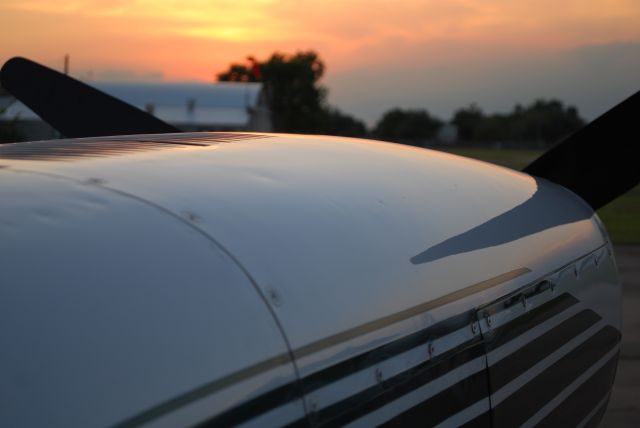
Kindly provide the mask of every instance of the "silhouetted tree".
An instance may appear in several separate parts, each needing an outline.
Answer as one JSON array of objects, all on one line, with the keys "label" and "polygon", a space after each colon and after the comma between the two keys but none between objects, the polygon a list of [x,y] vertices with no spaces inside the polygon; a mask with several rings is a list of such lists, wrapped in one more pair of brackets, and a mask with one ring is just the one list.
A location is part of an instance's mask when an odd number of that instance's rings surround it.
[{"label": "silhouetted tree", "polygon": [[275,130],[281,132],[302,132],[309,133],[322,132],[326,119],[326,112],[325,101],[328,90],[318,83],[325,70],[324,64],[315,51],[297,52],[291,56],[275,52],[267,61],[262,62],[256,61],[251,57],[252,65],[232,64],[227,71],[218,74],[218,81],[263,81],[273,118]]},{"label": "silhouetted tree", "polygon": [[583,126],[585,122],[579,117],[576,107],[565,107],[562,102],[555,100],[537,100],[529,106],[525,108],[516,109],[512,115],[514,124],[521,133],[512,132],[514,139],[528,141],[535,141],[549,143],[559,140]]},{"label": "silhouetted tree", "polygon": [[464,141],[473,141],[477,140],[476,133],[480,123],[484,120],[484,116],[482,112],[474,102],[469,107],[461,109],[455,112],[452,122],[457,128],[458,138]]},{"label": "silhouetted tree", "polygon": [[540,144],[548,144],[559,140],[583,126],[584,122],[580,117],[576,108],[571,106],[564,106],[562,102],[557,100],[544,100],[540,99],[527,106],[516,105],[511,113],[505,114],[496,114],[485,116],[475,104],[457,111],[454,115],[452,122],[457,126],[459,138],[464,141],[494,142],[499,141],[524,142],[534,142]]},{"label": "silhouetted tree", "polygon": [[377,137],[394,141],[418,145],[422,145],[426,139],[433,139],[444,122],[432,116],[425,110],[404,110],[396,108],[386,112],[374,128],[374,133]]},{"label": "silhouetted tree", "polygon": [[331,135],[354,137],[363,137],[367,136],[367,131],[365,123],[349,115],[342,112],[338,109],[332,108],[327,108],[325,111],[322,127],[324,134]]}]

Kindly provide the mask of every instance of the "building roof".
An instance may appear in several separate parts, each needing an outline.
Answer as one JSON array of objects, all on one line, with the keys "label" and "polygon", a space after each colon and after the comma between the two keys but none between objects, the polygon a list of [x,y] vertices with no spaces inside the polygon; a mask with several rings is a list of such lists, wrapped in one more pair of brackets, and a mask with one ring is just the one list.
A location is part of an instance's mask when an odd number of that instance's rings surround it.
[{"label": "building roof", "polygon": [[[96,82],[91,85],[142,110],[152,110],[155,116],[168,123],[201,126],[244,126],[248,124],[250,117],[250,109],[255,109],[258,105],[260,92],[262,87],[261,83],[226,83],[204,84],[190,83],[186,84],[176,83],[116,83]],[[39,120],[38,115],[21,102],[13,102],[2,116],[6,118],[12,118],[17,117],[24,120]]]}]

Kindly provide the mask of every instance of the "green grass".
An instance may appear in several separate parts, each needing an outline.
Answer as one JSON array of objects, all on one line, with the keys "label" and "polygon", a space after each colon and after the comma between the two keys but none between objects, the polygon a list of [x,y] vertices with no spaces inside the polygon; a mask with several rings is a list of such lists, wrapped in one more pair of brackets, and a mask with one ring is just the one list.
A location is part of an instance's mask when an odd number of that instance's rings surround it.
[{"label": "green grass", "polygon": [[599,210],[598,214],[607,228],[612,240],[616,244],[627,245],[636,244],[640,244],[640,186],[637,186],[624,195]]},{"label": "green grass", "polygon": [[[599,215],[606,227],[614,244],[623,245],[640,244],[640,185],[636,187],[598,211]],[[450,153],[490,162],[518,170],[522,169],[541,154],[541,151],[531,150],[499,149],[444,149]]]}]

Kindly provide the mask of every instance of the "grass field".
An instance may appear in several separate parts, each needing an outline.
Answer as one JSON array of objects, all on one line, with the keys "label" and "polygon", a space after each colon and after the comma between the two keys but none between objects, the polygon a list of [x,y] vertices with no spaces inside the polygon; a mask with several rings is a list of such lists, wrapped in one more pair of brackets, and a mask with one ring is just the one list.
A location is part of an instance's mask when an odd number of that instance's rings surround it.
[{"label": "grass field", "polygon": [[[640,244],[640,185],[636,187],[621,197],[602,208],[598,212],[608,231],[614,244],[621,245]],[[534,150],[492,149],[444,149],[450,153],[473,158],[520,170],[539,156],[542,152]]]}]

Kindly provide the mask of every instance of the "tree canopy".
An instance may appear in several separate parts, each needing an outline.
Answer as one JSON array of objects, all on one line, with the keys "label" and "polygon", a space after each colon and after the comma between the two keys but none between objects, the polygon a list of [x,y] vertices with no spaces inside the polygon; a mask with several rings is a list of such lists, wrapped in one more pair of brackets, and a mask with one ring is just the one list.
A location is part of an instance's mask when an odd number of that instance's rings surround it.
[{"label": "tree canopy", "polygon": [[328,90],[319,83],[325,71],[325,65],[315,51],[302,51],[291,55],[275,52],[265,61],[257,61],[252,57],[248,57],[249,64],[231,64],[229,69],[217,75],[219,81],[228,81],[251,82],[260,81],[264,83],[275,130],[279,132],[320,133],[357,136],[364,135],[365,128],[363,123],[354,118],[328,106],[326,100]]},{"label": "tree canopy", "polygon": [[375,126],[374,133],[377,137],[390,140],[420,145],[426,140],[433,139],[444,122],[429,114],[427,110],[422,109],[412,110],[404,110],[397,107],[386,112]]},{"label": "tree canopy", "polygon": [[[293,54],[273,53],[267,60],[260,61],[248,56],[246,63],[234,63],[217,75],[218,81],[253,82],[262,82],[271,113],[274,130],[278,132],[312,133],[361,137],[367,135],[367,129],[363,122],[327,104],[328,89],[320,83],[326,69],[325,64],[316,52],[309,50]],[[548,144],[558,140],[580,128],[584,123],[575,107],[565,105],[560,101],[539,99],[526,106],[518,105],[509,113],[486,114],[475,104],[457,110],[451,122],[456,126],[458,140],[468,142],[495,142]],[[375,137],[416,145],[421,145],[435,138],[443,124],[442,120],[432,115],[425,109],[405,109],[396,108],[386,111],[373,130]]]},{"label": "tree canopy", "polygon": [[367,135],[367,129],[365,123],[343,112],[336,108],[328,107],[323,114],[323,123],[322,125],[323,133],[327,135],[335,135],[351,137],[362,137]]},{"label": "tree canopy", "polygon": [[498,141],[507,142],[534,142],[548,144],[557,141],[575,131],[584,125],[584,121],[580,117],[576,108],[571,106],[566,106],[559,100],[547,100],[539,99],[527,106],[516,105],[511,113],[485,115],[477,105],[473,104],[466,108],[459,109],[454,115],[452,122],[457,127],[460,140],[465,141],[494,142]]}]

